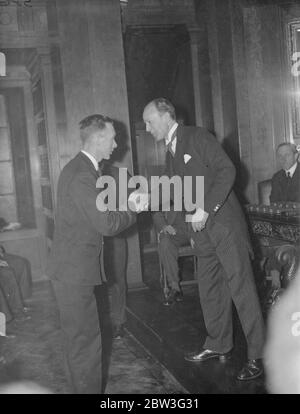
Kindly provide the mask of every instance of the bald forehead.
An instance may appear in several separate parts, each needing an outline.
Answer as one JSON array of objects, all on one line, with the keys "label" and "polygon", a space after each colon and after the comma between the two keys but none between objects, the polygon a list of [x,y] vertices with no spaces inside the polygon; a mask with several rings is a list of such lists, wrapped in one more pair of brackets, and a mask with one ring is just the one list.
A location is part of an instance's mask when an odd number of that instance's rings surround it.
[{"label": "bald forehead", "polygon": [[277,154],[290,154],[295,153],[295,152],[294,148],[290,145],[284,145],[280,147],[277,150]]},{"label": "bald forehead", "polygon": [[158,111],[154,104],[153,103],[149,103],[145,108],[144,111],[144,115],[150,115],[148,114],[158,113]]}]

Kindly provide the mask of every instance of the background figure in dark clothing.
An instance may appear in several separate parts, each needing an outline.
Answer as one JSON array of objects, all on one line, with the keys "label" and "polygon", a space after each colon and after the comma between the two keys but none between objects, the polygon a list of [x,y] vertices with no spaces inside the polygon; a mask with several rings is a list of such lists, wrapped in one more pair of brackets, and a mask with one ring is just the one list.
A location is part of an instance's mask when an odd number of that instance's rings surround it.
[{"label": "background figure in dark clothing", "polygon": [[270,203],[277,202],[300,202],[300,167],[298,161],[298,153],[295,145],[291,143],[281,143],[277,148],[276,154],[278,162],[282,169],[273,175],[272,180],[272,188],[270,198]]},{"label": "background figure in dark clothing", "polygon": [[104,237],[104,262],[105,272],[108,282],[109,296],[110,312],[110,316],[114,338],[120,338],[123,334],[124,325],[126,321],[126,276],[127,260],[128,254],[126,237],[122,235],[111,237]]},{"label": "background figure in dark clothing", "polygon": [[[281,167],[281,169],[273,175],[271,182],[271,187],[270,202],[273,203],[277,202],[278,203],[295,202],[300,203],[300,168],[298,160],[298,154],[295,144],[285,142],[278,145],[276,153],[278,163]],[[264,256],[267,257],[264,267],[265,272],[269,275],[272,281],[270,296],[270,300],[272,300],[273,289],[277,290],[281,287],[280,274],[282,270],[275,256],[275,247],[281,244],[276,240],[270,239],[268,247],[263,248]]]},{"label": "background figure in dark clothing", "polygon": [[170,289],[168,295],[167,303],[179,302],[183,300],[183,295],[179,278],[178,253],[179,247],[190,244],[190,240],[187,235],[186,230],[186,224],[182,212],[174,211],[168,211],[164,212],[158,211],[153,214],[153,221],[159,237],[158,246],[158,253],[166,275],[168,286]]},{"label": "background figure in dark clothing", "polygon": [[10,309],[9,305],[7,301],[7,298],[0,285],[0,312],[4,314],[6,319],[6,323],[8,323],[12,321],[13,319],[13,315]]},{"label": "background figure in dark clothing", "polygon": [[[4,308],[8,304],[11,314],[16,321],[24,321],[31,318],[26,313],[29,309],[25,305],[21,287],[22,286],[27,298],[31,295],[31,278],[28,283],[28,275],[25,264],[25,259],[14,255],[7,255],[3,247],[0,245],[0,287],[5,296],[7,304],[3,304]],[[11,265],[16,265],[15,268]],[[11,259],[8,262],[7,259]]]},{"label": "background figure in dark clothing", "polygon": [[14,271],[15,277],[19,286],[23,301],[30,298],[32,295],[32,280],[31,265],[28,259],[25,258],[18,255],[7,253],[6,252],[3,246],[0,246],[0,259],[2,253],[2,259],[7,262],[8,266]]}]

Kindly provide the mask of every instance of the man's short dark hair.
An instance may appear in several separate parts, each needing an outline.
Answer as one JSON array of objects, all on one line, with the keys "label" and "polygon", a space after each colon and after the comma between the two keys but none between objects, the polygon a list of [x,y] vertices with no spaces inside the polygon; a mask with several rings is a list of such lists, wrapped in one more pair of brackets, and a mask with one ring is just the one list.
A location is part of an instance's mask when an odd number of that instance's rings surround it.
[{"label": "man's short dark hair", "polygon": [[100,114],[95,114],[86,117],[79,122],[80,130],[80,136],[83,143],[84,143],[89,136],[94,132],[98,130],[102,130],[106,128],[106,124],[108,123],[113,124],[113,120],[110,118],[106,116],[104,116]]},{"label": "man's short dark hair", "polygon": [[171,102],[165,98],[158,98],[156,99],[155,99],[151,102],[161,114],[165,113],[169,113],[171,118],[175,120],[176,120],[176,115],[175,108]]}]

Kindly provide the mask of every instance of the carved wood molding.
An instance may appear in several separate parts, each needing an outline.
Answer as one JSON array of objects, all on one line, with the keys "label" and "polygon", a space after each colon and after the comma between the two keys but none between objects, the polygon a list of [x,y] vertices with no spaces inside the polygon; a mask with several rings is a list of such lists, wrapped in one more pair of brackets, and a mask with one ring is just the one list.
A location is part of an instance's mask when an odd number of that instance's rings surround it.
[{"label": "carved wood molding", "polygon": [[253,233],[260,236],[268,237],[282,240],[294,243],[298,243],[300,240],[300,226],[296,224],[287,224],[273,223],[266,221],[254,219],[251,219],[251,225]]},{"label": "carved wood molding", "polygon": [[193,27],[197,26],[195,8],[193,0],[131,0],[125,8],[123,8],[122,15],[122,20],[123,30],[126,30],[127,26],[146,27],[151,27],[180,24],[185,25],[189,27]]}]

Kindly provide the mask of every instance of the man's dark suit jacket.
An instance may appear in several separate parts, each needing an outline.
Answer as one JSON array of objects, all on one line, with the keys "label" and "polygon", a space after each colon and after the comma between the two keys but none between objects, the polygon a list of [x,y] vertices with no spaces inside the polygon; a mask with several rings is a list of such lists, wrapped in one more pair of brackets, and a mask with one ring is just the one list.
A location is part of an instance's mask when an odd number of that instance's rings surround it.
[{"label": "man's dark suit jacket", "polygon": [[274,174],[272,178],[272,188],[270,198],[270,202],[300,202],[300,167],[298,162],[297,166],[292,178],[287,178],[284,170],[283,169]]},{"label": "man's dark suit jacket", "polygon": [[96,200],[99,190],[95,187],[98,175],[92,163],[87,156],[81,152],[64,167],[60,176],[58,184],[57,206],[54,238],[47,273],[52,279],[67,283],[83,285],[96,285],[101,283],[99,256],[102,249],[102,236],[110,236],[118,234],[131,225],[136,221],[136,215],[130,211],[126,212],[100,212],[96,206]]},{"label": "man's dark suit jacket", "polygon": [[[166,159],[166,174],[170,177],[177,174],[183,178],[185,176],[191,176],[194,180],[196,176],[204,176],[204,210],[210,215],[209,220],[212,219],[230,228],[246,240],[250,251],[252,250],[249,240],[247,225],[242,210],[232,189],[235,179],[235,168],[231,161],[213,135],[209,133],[206,129],[198,127],[192,127],[178,126],[176,136],[177,136],[176,153],[174,159],[168,151]],[[193,184],[193,200],[195,200],[196,189],[195,180]],[[185,164],[184,160],[185,154],[191,157]],[[220,206],[217,212],[214,210]]]}]

